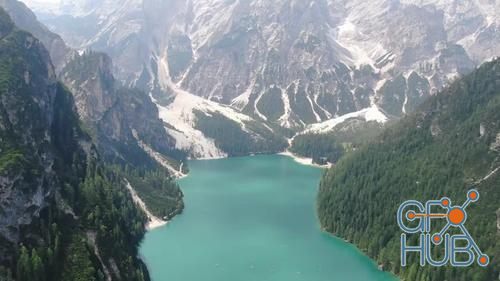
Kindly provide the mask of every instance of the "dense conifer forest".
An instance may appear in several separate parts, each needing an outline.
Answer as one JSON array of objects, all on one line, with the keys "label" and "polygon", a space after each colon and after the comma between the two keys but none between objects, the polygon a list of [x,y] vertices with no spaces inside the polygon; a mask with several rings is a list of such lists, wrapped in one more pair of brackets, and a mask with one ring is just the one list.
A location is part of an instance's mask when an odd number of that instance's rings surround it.
[{"label": "dense conifer forest", "polygon": [[[484,65],[466,77],[455,82],[445,90],[425,103],[415,112],[388,128],[374,141],[342,159],[337,166],[329,171],[322,180],[318,197],[318,212],[322,227],[326,230],[353,243],[388,270],[397,274],[405,280],[439,280],[488,281],[497,279],[500,271],[500,230],[497,226],[500,197],[500,174],[498,170],[500,163],[500,59]],[[471,187],[477,188],[481,196],[479,201],[470,205],[467,210],[469,218],[466,226],[483,252],[490,256],[490,266],[483,268],[476,265],[469,268],[418,266],[418,256],[410,255],[407,268],[400,267],[400,231],[396,222],[396,210],[404,200],[414,199],[423,202],[432,199],[440,199],[445,196],[451,198],[453,204],[461,205]],[[442,250],[437,247],[432,250],[435,258],[442,256]],[[416,238],[408,242],[416,244]]]}]

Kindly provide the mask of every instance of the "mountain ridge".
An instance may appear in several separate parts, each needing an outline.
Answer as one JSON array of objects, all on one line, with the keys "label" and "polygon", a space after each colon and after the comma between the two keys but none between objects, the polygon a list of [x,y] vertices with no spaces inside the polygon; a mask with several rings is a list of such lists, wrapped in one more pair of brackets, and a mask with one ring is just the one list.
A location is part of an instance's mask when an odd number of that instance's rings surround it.
[{"label": "mountain ridge", "polygon": [[[107,9],[101,9],[90,1],[67,2],[53,15],[44,14],[44,22],[68,39],[75,35],[84,40],[74,44],[79,48],[91,47],[109,53],[120,68],[114,70],[119,79],[149,92],[158,99],[172,93],[172,83],[186,91],[213,101],[232,106],[246,114],[289,128],[299,128],[376,105],[393,115],[399,116],[411,111],[429,95],[439,90],[456,76],[468,73],[475,65],[496,55],[499,51],[495,39],[488,41],[480,40],[472,45],[463,43],[467,36],[481,37],[488,30],[498,30],[498,23],[491,19],[490,4],[481,2],[455,4],[444,1],[397,1],[379,0],[368,3],[337,0],[308,1],[304,2],[287,0],[271,2],[253,1],[172,1],[168,5],[152,0],[120,2],[109,0],[98,4]],[[67,22],[58,25],[58,14],[81,23],[93,20],[94,24],[87,36],[65,29]],[[466,28],[467,21],[473,18],[475,25]],[[265,108],[270,104],[274,107],[272,112]],[[140,53],[135,58],[131,53]]]},{"label": "mountain ridge", "polygon": [[36,15],[24,4],[22,2],[15,0],[0,0],[0,6],[4,8],[9,14],[13,22],[21,29],[28,31],[41,41],[50,53],[52,61],[55,67],[57,72],[61,69],[71,52],[70,48],[68,47],[60,36],[52,32],[42,24],[38,22]]}]

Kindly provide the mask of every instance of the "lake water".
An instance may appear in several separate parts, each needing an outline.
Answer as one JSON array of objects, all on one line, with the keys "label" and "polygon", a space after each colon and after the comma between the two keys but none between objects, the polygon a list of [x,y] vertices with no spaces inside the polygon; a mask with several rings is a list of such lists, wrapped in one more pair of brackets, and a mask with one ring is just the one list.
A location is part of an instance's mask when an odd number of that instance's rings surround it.
[{"label": "lake water", "polygon": [[315,281],[378,281],[395,280],[390,274],[379,271],[375,263],[352,246],[321,231],[315,212],[315,201],[322,170],[314,167],[303,166],[283,155],[261,156],[189,162],[190,174],[179,182],[185,196],[185,211],[167,225],[149,232],[144,239],[140,251],[147,264],[153,281]]}]

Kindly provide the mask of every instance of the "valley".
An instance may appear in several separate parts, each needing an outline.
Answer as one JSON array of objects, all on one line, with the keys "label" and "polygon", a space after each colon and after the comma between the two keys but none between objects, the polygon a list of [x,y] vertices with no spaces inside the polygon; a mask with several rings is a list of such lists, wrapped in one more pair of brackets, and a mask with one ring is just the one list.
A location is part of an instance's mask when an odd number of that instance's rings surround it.
[{"label": "valley", "polygon": [[[270,280],[345,280],[490,281],[500,279],[500,203],[498,181],[500,150],[499,105],[500,83],[499,1],[397,0],[280,0],[276,1],[244,0],[0,0],[0,281],[65,281]],[[480,190],[482,202],[472,207],[468,228],[491,259],[489,267],[419,267],[416,256],[411,256],[407,267],[400,266],[399,231],[394,216],[398,204],[411,198],[422,201],[448,196],[457,200],[471,187]],[[438,246],[431,253],[442,258]]]}]

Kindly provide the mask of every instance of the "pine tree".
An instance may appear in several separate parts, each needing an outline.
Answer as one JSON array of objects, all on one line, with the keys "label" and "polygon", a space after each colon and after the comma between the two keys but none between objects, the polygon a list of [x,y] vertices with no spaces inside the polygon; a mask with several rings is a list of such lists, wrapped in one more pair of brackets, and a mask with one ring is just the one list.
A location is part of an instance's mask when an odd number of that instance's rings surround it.
[{"label": "pine tree", "polygon": [[17,264],[17,272],[16,276],[18,281],[31,281],[32,274],[32,270],[29,252],[28,252],[27,248],[23,245],[21,247],[19,256]]}]

